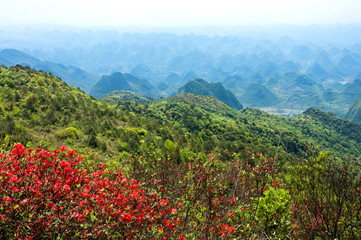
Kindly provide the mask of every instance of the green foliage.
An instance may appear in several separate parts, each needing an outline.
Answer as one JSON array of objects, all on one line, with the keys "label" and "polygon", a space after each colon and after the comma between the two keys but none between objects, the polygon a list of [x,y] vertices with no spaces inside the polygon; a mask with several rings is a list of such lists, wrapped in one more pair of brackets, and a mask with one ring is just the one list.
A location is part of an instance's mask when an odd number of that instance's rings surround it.
[{"label": "green foliage", "polygon": [[[40,71],[36,71],[27,67],[17,66],[9,68],[0,67],[0,89],[1,109],[3,114],[0,114],[0,138],[4,138],[8,134],[10,142],[27,142],[31,141],[34,147],[49,146],[58,146],[61,144],[71,144],[75,147],[79,147],[85,150],[88,145],[88,141],[79,141],[80,137],[92,140],[90,146],[95,147],[101,146],[104,150],[106,146],[95,144],[94,138],[89,138],[91,134],[95,135],[99,134],[100,142],[105,143],[104,139],[106,130],[114,130],[117,121],[115,118],[116,112],[92,99],[81,91],[72,87],[51,75]],[[8,84],[10,80],[14,83],[10,88]],[[104,130],[106,123],[109,129]],[[93,128],[93,132],[88,130]]]},{"label": "green foliage", "polygon": [[73,139],[77,139],[78,137],[78,130],[76,128],[72,127],[69,127],[65,129],[60,131],[61,132],[56,133],[56,136],[62,139],[73,138]]},{"label": "green foliage", "polygon": [[305,230],[297,233],[302,238],[313,239],[317,238],[324,239],[358,239],[361,235],[361,217],[360,193],[361,179],[360,181],[361,172],[360,165],[352,158],[347,160],[341,159],[340,160],[331,158],[329,153],[315,151],[313,150],[308,152],[307,157],[303,162],[295,166],[291,167],[292,172],[290,186],[289,186],[293,193],[295,227]]},{"label": "green foliage", "polygon": [[175,144],[171,141],[168,139],[165,141],[165,146],[167,150],[169,153],[170,154],[171,154],[175,153],[176,149],[176,144]]},{"label": "green foliage", "polygon": [[290,216],[291,212],[289,207],[290,205],[291,196],[287,190],[283,189],[275,189],[271,187],[266,191],[264,193],[265,196],[260,198],[259,201],[257,210],[256,217],[259,223],[263,225],[264,230],[269,237],[273,237],[275,236],[282,239],[286,238],[287,234],[288,234],[291,227],[290,220]]},{"label": "green foliage", "polygon": [[164,99],[157,100],[153,100],[150,104],[152,105],[157,104],[162,102],[171,103],[185,103],[191,105],[192,108],[197,107],[206,111],[207,112],[215,114],[221,116],[230,117],[234,117],[234,119],[237,115],[237,111],[228,106],[224,103],[211,96],[202,96],[191,93],[182,93],[171,97],[168,97]]},{"label": "green foliage", "polygon": [[[334,155],[339,156],[346,154],[360,156],[359,127],[322,111],[312,109],[297,117],[289,118],[273,115],[254,109],[244,109],[238,112],[212,97],[187,93],[142,104],[132,101],[119,101],[116,106],[110,107],[96,101],[82,92],[68,85],[57,78],[43,72],[18,66],[10,68],[0,68],[0,94],[2,114],[0,114],[0,137],[4,138],[8,134],[10,142],[32,142],[34,147],[67,144],[85,154],[91,151],[95,158],[101,156],[108,159],[119,156],[123,152],[133,156],[152,157],[156,153],[163,158],[174,158],[177,162],[184,161],[198,153],[211,150],[215,153],[223,153],[224,161],[231,159],[233,155],[243,156],[245,150],[258,152],[271,157],[277,157],[280,165],[287,165],[294,157],[303,155],[304,142],[313,142],[319,145],[323,145],[326,150],[333,150]],[[168,139],[180,149],[170,153],[165,144]],[[6,79],[11,79],[15,84],[12,89],[6,85]]]}]

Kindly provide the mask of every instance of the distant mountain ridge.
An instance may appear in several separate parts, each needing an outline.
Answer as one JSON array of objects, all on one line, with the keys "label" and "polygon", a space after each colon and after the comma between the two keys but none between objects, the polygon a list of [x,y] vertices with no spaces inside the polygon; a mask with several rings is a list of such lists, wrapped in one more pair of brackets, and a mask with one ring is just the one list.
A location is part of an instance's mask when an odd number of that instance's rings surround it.
[{"label": "distant mountain ridge", "polygon": [[[12,36],[18,41],[12,41],[8,34],[3,34],[0,47],[5,50],[0,58],[0,63],[8,66],[20,64],[48,72],[60,77],[69,84],[79,87],[88,93],[103,74],[110,75],[115,72],[129,73],[140,79],[145,79],[156,88],[157,93],[149,96],[154,97],[166,97],[175,95],[180,87],[190,80],[201,78],[213,83],[220,82],[233,93],[244,106],[256,107],[281,114],[295,111],[302,112],[311,107],[315,107],[343,117],[349,107],[361,94],[356,84],[352,85],[352,81],[361,77],[361,44],[341,45],[330,42],[318,43],[314,34],[310,42],[285,36],[279,39],[244,38],[240,36],[227,35],[223,36],[181,35],[166,33],[124,33],[93,31],[77,33],[58,32],[56,39],[51,31],[30,41],[30,37]],[[266,99],[273,99],[272,94],[279,98],[276,104]],[[262,84],[257,89],[249,87],[253,84]],[[149,95],[147,92],[137,91],[143,95]],[[74,66],[81,67],[76,70]]]},{"label": "distant mountain ridge", "polygon": [[212,96],[219,100],[223,102],[234,109],[239,110],[243,108],[242,104],[239,101],[235,96],[230,90],[224,88],[222,84],[220,82],[214,83],[210,83],[202,79],[198,78],[196,79],[188,82],[180,88],[178,89],[178,93],[191,93],[195,94],[208,96]]},{"label": "distant mountain ridge", "polygon": [[62,64],[47,61],[43,61],[32,56],[28,54],[15,49],[4,49],[0,51],[0,65],[3,64],[8,67],[17,65],[28,66],[37,70],[41,70],[46,72],[51,73],[55,76],[59,77],[67,83],[76,87],[79,87],[86,92],[89,92],[92,86],[99,80],[99,76],[85,71],[77,67],[71,66],[66,66]]}]

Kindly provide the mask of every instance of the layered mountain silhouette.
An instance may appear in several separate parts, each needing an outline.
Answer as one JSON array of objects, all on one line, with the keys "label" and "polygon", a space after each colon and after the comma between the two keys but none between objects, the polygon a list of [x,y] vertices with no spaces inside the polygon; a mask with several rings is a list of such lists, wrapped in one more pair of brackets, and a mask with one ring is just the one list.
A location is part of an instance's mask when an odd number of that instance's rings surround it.
[{"label": "layered mountain silhouette", "polygon": [[92,74],[81,69],[77,67],[71,66],[66,66],[62,64],[47,61],[43,61],[32,56],[26,53],[19,51],[15,49],[4,49],[0,51],[0,65],[2,64],[8,66],[8,67],[16,65],[28,66],[33,68],[37,70],[41,70],[46,72],[51,73],[55,76],[60,77],[64,81],[69,84],[80,88],[86,92],[89,92],[92,87],[100,78],[98,75]]}]

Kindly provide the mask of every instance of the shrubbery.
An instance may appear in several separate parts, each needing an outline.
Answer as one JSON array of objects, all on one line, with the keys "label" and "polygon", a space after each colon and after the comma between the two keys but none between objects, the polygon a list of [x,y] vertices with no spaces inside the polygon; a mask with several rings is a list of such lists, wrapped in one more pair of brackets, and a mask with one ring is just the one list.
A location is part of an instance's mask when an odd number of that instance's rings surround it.
[{"label": "shrubbery", "polygon": [[169,206],[168,199],[160,198],[156,192],[145,191],[139,182],[126,178],[121,171],[116,172],[108,171],[104,165],[94,166],[91,172],[82,166],[82,159],[75,152],[64,147],[54,151],[46,151],[42,149],[26,149],[22,144],[16,144],[10,155],[6,154],[0,155],[0,239],[7,239],[55,239],[59,236],[63,239],[74,238],[107,238],[122,239],[148,236],[152,237],[165,236],[178,222],[176,209]]},{"label": "shrubbery", "polygon": [[260,238],[275,239],[358,239],[361,235],[361,191],[360,168],[356,160],[335,160],[328,154],[316,150],[313,145],[306,149],[307,155],[304,160],[293,164],[285,173],[277,169],[277,160],[248,152],[242,159],[224,161],[224,156],[207,152],[187,161],[178,161],[179,146],[175,145],[171,147],[168,140],[169,157],[165,159],[154,157],[129,159],[124,172],[120,170],[114,171],[102,164],[94,166],[85,161],[72,150],[65,147],[50,151],[26,148],[21,144],[16,144],[11,154],[0,154],[0,239],[77,239],[81,238],[100,239],[256,239]]}]

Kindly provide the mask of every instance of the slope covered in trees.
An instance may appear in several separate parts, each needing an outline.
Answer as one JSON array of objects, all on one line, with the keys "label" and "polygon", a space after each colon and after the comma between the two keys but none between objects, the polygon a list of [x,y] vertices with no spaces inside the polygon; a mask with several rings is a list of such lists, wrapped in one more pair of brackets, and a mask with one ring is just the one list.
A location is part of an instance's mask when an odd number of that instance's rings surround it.
[{"label": "slope covered in trees", "polygon": [[9,68],[0,67],[1,122],[2,126],[0,131],[2,144],[7,144],[15,142],[21,142],[29,145],[46,147],[53,146],[58,146],[64,144],[73,145],[74,148],[99,148],[99,150],[103,150],[107,149],[106,141],[102,136],[108,130],[113,130],[119,121],[115,118],[116,112],[105,106],[81,91],[70,86],[58,78],[41,71],[36,71],[26,67],[17,66]]},{"label": "slope covered in trees", "polygon": [[112,156],[121,159],[129,154],[136,154],[141,155],[148,154],[150,148],[164,155],[166,154],[165,141],[169,140],[175,143],[180,142],[183,149],[183,159],[189,154],[212,150],[221,152],[226,150],[231,153],[241,153],[245,150],[253,150],[273,156],[277,153],[287,158],[301,154],[303,150],[303,144],[309,142],[322,145],[326,148],[334,151],[335,155],[349,154],[358,157],[360,144],[358,126],[318,110],[311,110],[297,117],[291,118],[268,114],[257,109],[245,109],[239,112],[234,110],[212,97],[189,94],[181,94],[173,97],[156,100],[143,104],[121,100],[113,100],[115,108],[111,108],[91,98],[81,91],[70,86],[51,75],[19,66],[10,68],[1,68],[0,90],[1,104],[1,138],[3,144],[18,142],[28,143],[34,146],[54,146],[67,145],[85,152],[93,151],[97,154]]}]

